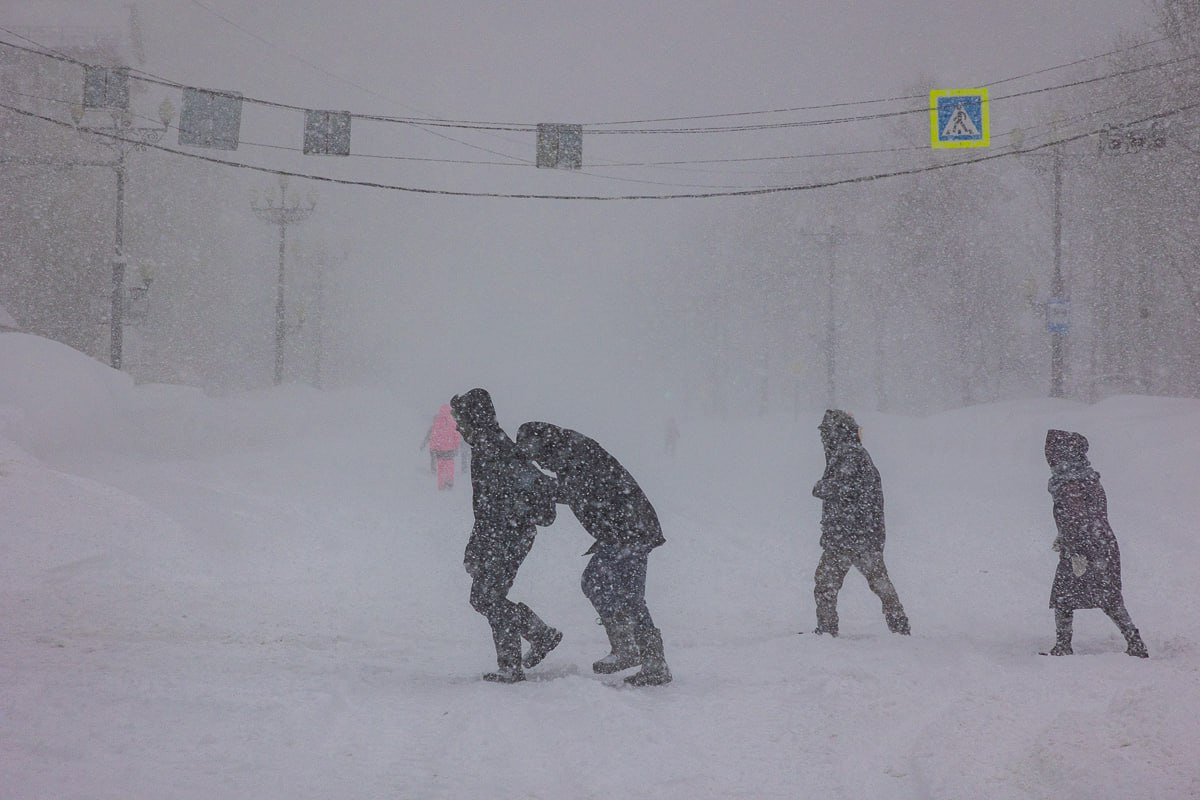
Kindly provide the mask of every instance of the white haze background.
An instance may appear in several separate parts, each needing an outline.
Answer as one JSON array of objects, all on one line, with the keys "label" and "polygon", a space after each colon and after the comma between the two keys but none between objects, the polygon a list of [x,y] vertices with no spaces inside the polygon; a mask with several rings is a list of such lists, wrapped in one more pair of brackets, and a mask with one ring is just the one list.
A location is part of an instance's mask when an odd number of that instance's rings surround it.
[{"label": "white haze background", "polygon": [[[292,182],[300,196],[315,188],[317,213],[289,234],[292,303],[313,252],[328,250],[331,318],[324,391],[308,387],[309,364],[290,352],[288,385],[263,391],[270,378],[276,232],[252,217],[248,193],[272,188],[270,177],[141,153],[130,162],[129,251],[157,260],[150,319],[126,335],[128,367],[142,385],[45,338],[0,333],[0,798],[640,797],[1153,798],[1200,796],[1200,620],[1196,592],[1200,404],[1166,397],[1114,397],[1096,405],[1030,398],[920,416],[876,413],[865,358],[848,347],[839,371],[840,402],[858,412],[888,495],[889,566],[914,624],[913,638],[887,636],[876,602],[856,574],[842,591],[843,637],[835,642],[810,636],[819,506],[808,494],[823,465],[815,428],[826,399],[819,347],[823,321],[798,316],[796,340],[764,342],[795,367],[795,387],[774,385],[768,413],[758,414],[756,385],[731,387],[724,407],[711,401],[709,321],[753,326],[722,309],[720,291],[739,292],[756,215],[820,231],[837,222],[854,233],[840,264],[887,264],[878,233],[897,196],[888,182],[775,198],[597,203],[454,198]],[[742,111],[905,95],[926,84],[973,86],[1111,50],[1118,33],[1149,24],[1145,5],[1130,2],[556,3],[162,2],[138,3],[149,72],[183,83],[316,108],[458,119],[583,122]],[[567,635],[529,684],[499,688],[477,680],[493,659],[486,623],[469,608],[461,555],[471,523],[467,485],[438,494],[418,446],[438,403],[477,384],[492,390],[505,428],[541,418],[591,433],[631,468],[662,515],[668,543],[651,557],[649,596],[677,680],[664,690],[632,691],[587,669],[606,646],[577,584],[589,539],[568,514],[540,537],[514,589]],[[1126,601],[1152,652],[1149,662],[1126,657],[1114,627],[1096,611],[1078,614],[1076,658],[1040,659],[1054,632],[1046,601],[1056,559],[1041,440],[1048,426],[1084,431],[1108,491],[1125,567]],[[522,167],[309,159],[252,144],[299,141],[298,117],[247,107],[238,161],[344,177],[453,190],[556,193],[656,193],[767,179],[728,171],[558,173]],[[791,142],[785,133],[669,144],[600,136],[585,140],[585,160],[693,159],[878,144],[841,127]],[[534,145],[524,133],[451,134],[473,148],[414,128],[356,127],[355,149],[444,159],[531,160]],[[1044,179],[1009,176],[1007,216],[980,220],[981,235],[1029,236],[1030,272],[1045,290],[1048,232]],[[0,0],[0,26],[126,26],[123,3]],[[925,340],[895,319],[894,407],[928,413]],[[1049,346],[1034,314],[1029,383],[1011,396],[1044,395]],[[802,291],[820,291],[824,252],[810,245],[797,270]],[[683,428],[679,456],[667,460],[660,442],[667,414]],[[675,304],[698,284],[719,289],[715,306]],[[861,332],[881,309],[866,303],[840,311]],[[149,116],[165,92],[152,86],[136,99]],[[703,283],[716,267],[729,281]]]}]

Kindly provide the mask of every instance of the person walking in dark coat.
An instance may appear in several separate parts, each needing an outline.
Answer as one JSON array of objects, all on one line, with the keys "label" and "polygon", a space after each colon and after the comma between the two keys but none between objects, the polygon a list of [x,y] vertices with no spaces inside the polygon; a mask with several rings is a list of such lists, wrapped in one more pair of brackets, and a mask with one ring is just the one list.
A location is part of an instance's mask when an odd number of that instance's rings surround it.
[{"label": "person walking in dark coat", "polygon": [[529,422],[519,427],[516,445],[539,465],[557,474],[557,501],[569,506],[584,529],[597,540],[585,554],[592,556],[583,573],[581,583],[584,594],[594,606],[609,637],[611,652],[593,664],[594,673],[609,674],[640,665],[642,669],[624,680],[634,686],[661,685],[673,680],[665,658],[661,632],[654,624],[645,599],[648,553],[665,542],[656,512],[647,497],[630,473],[606,450],[586,435],[545,422]]},{"label": "person walking in dark coat", "polygon": [[1076,609],[1100,608],[1113,620],[1125,638],[1129,656],[1148,657],[1147,649],[1125,606],[1123,598],[1119,548],[1107,516],[1107,499],[1097,471],[1092,468],[1087,457],[1089,443],[1082,434],[1052,429],[1048,431],[1045,443],[1045,455],[1052,472],[1047,488],[1053,499],[1053,513],[1058,533],[1053,546],[1060,554],[1051,592],[1050,606],[1055,612],[1056,642],[1050,653],[1056,655],[1072,655],[1073,614]]},{"label": "person walking in dark coat", "polygon": [[816,603],[817,633],[838,636],[837,596],[852,565],[866,577],[870,589],[880,598],[888,628],[892,633],[910,634],[909,622],[893,584],[888,575],[883,556],[885,537],[883,497],[879,472],[860,440],[859,426],[851,415],[841,410],[827,410],[818,428],[826,457],[826,469],[811,493],[822,501],[821,538],[822,555],[816,570],[814,595]]},{"label": "person walking in dark coat", "polygon": [[[525,604],[507,599],[520,566],[532,548],[538,525],[549,526],[555,518],[553,479],[539,471],[517,448],[498,423],[491,397],[485,389],[477,388],[451,399],[450,406],[459,430],[473,451],[471,477],[475,523],[464,554],[464,567],[472,579],[470,605],[489,621],[497,656],[497,671],[483,675],[487,681],[511,683],[525,680],[523,669],[538,664],[562,639],[562,633],[548,625]],[[521,637],[531,642],[528,654],[522,660]]]}]

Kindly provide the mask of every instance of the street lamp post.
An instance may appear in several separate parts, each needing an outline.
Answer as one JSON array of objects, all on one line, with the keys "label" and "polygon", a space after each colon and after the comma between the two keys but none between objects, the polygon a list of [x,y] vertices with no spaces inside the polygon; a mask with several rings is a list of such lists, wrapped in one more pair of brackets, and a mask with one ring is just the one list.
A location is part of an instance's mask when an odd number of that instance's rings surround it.
[{"label": "street lamp post", "polygon": [[824,346],[827,408],[836,408],[837,327],[836,308],[836,248],[845,243],[847,234],[839,227],[834,225],[826,232],[797,232],[801,236],[824,238],[828,247],[826,307],[826,325]]},{"label": "street lamp post", "polygon": [[278,385],[283,382],[284,348],[287,332],[285,309],[285,269],[286,229],[289,224],[297,224],[307,219],[315,209],[316,201],[311,195],[305,204],[299,201],[289,201],[286,194],[288,179],[286,175],[280,175],[278,180],[279,190],[278,206],[269,194],[261,204],[252,199],[251,208],[260,220],[279,227],[279,237],[275,320],[274,384]]},{"label": "street lamp post", "polygon": [[[1050,158],[1049,170],[1052,176],[1052,219],[1053,257],[1050,296],[1042,305],[1045,313],[1047,330],[1050,335],[1050,398],[1065,398],[1066,349],[1069,326],[1070,301],[1062,266],[1062,205],[1064,161],[1063,142],[1055,143],[1049,149],[1049,153],[1023,151],[1024,135],[1020,129],[1015,129],[1013,137],[1013,149],[1037,172],[1044,174],[1046,166],[1042,159]],[[1057,132],[1060,123],[1056,118],[1053,131]]]},{"label": "street lamp post", "polygon": [[174,108],[169,100],[164,100],[159,109],[161,127],[134,126],[132,115],[126,110],[113,110],[110,115],[113,123],[109,126],[82,125],[84,110],[82,106],[74,106],[71,111],[72,117],[79,130],[96,134],[99,143],[113,152],[115,157],[108,165],[114,170],[116,179],[116,197],[114,247],[112,262],[110,331],[110,365],[117,370],[122,368],[125,295],[125,276],[127,261],[124,249],[126,166],[129,154],[157,143],[167,131],[174,116]]},{"label": "street lamp post", "polygon": [[[1062,271],[1062,215],[1061,206],[1063,177],[1061,172],[1063,167],[1062,144],[1056,144],[1052,149],[1053,195],[1053,270],[1051,288],[1051,297],[1061,304],[1067,302],[1065,295],[1065,283]],[[1053,320],[1049,323],[1051,340],[1051,378],[1050,397],[1055,398],[1064,398],[1065,353],[1067,326],[1062,320]]]}]

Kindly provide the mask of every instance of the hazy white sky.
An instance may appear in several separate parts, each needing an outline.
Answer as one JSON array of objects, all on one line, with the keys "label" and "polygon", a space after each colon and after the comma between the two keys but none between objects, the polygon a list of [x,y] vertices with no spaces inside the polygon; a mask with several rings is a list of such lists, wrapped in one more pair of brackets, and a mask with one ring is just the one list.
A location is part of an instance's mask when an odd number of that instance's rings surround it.
[{"label": "hazy white sky", "polygon": [[[670,2],[385,2],[374,0],[304,0],[248,3],[241,0],[156,0],[137,4],[147,60],[140,68],[168,80],[311,108],[347,109],[356,113],[517,122],[593,122],[735,112],[908,95],[932,80],[947,88],[992,82],[1112,50],[1121,32],[1148,37],[1149,8],[1128,0],[1044,0],[748,2],[697,0]],[[479,382],[539,385],[595,397],[595,382],[621,385],[627,379],[641,352],[621,311],[637,293],[635,278],[656,263],[679,260],[713,219],[735,219],[748,200],[600,204],[443,198],[319,185],[320,211],[299,234],[348,251],[340,288],[356,299],[353,321],[368,352],[393,362],[380,370],[420,376],[435,397]],[[402,160],[310,158],[253,144],[300,145],[299,115],[247,106],[239,152],[215,154],[254,164],[400,185],[469,191],[605,194],[688,192],[698,187],[759,185],[780,179],[749,168],[550,171],[511,165],[535,156],[530,133],[433,131],[355,122],[355,151],[493,164],[434,164]],[[584,162],[715,158],[854,145],[853,132],[837,127],[738,136],[588,137]],[[0,0],[0,26],[127,24],[126,0]],[[232,196],[241,204],[247,188],[271,185],[270,178],[231,171]],[[141,101],[151,115],[165,90],[152,86]],[[259,224],[246,213],[246,231]]]}]

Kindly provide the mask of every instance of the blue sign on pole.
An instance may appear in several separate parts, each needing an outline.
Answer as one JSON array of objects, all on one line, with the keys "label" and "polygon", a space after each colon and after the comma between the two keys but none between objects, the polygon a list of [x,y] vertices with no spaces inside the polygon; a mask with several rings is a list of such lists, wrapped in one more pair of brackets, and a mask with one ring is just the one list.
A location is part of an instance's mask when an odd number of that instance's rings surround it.
[{"label": "blue sign on pole", "polygon": [[1069,299],[1061,298],[1052,298],[1047,300],[1045,304],[1047,331],[1054,334],[1066,334],[1069,329],[1070,303]]}]

